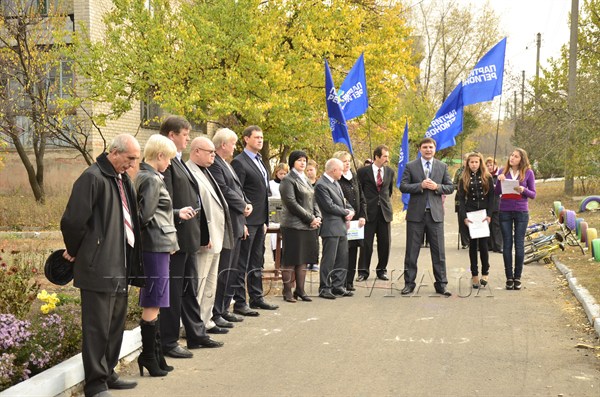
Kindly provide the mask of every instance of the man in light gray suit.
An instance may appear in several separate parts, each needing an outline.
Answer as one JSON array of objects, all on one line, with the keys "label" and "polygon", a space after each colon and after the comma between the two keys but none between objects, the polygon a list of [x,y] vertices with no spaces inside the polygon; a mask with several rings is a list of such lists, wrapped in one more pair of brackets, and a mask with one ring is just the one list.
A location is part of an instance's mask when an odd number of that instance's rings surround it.
[{"label": "man in light gray suit", "polygon": [[343,165],[340,159],[332,158],[325,163],[325,172],[317,182],[315,186],[315,199],[322,215],[322,224],[319,232],[323,244],[320,274],[319,296],[326,299],[334,299],[338,296],[352,296],[354,293],[345,289],[348,255],[347,224],[353,217],[355,212],[344,198],[342,190],[338,182],[342,175]]},{"label": "man in light gray suit", "polygon": [[434,285],[436,292],[445,296],[452,296],[447,289],[443,220],[444,215],[442,195],[447,195],[452,193],[454,189],[446,164],[434,158],[436,143],[432,138],[424,138],[419,145],[421,157],[407,164],[402,176],[400,189],[402,193],[410,193],[410,199],[406,216],[407,226],[404,271],[405,287],[400,293],[404,295],[412,293],[416,287],[417,263],[424,234],[427,233],[430,246],[435,281]]},{"label": "man in light gray suit", "polygon": [[217,286],[217,280],[221,249],[231,249],[233,241],[232,225],[228,206],[217,183],[208,169],[213,164],[216,154],[215,146],[209,138],[202,136],[194,139],[191,144],[190,158],[186,164],[198,183],[201,198],[208,221],[210,240],[208,245],[200,248],[197,257],[199,280],[198,301],[200,305],[202,319],[206,326],[207,333],[222,334],[229,332],[227,328],[219,327],[212,319],[212,314]]}]

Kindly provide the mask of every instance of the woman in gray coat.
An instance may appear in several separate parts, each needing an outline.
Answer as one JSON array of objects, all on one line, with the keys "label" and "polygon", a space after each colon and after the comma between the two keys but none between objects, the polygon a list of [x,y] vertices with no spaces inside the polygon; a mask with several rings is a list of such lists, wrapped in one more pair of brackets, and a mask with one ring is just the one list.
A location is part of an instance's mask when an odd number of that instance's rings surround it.
[{"label": "woman in gray coat", "polygon": [[[142,377],[144,366],[152,376],[164,376],[173,368],[167,365],[162,356],[155,355],[163,349],[157,348],[158,313],[160,307],[169,307],[169,273],[170,253],[179,250],[176,230],[174,223],[172,202],[160,172],[164,172],[169,165],[171,160],[176,154],[175,144],[169,139],[156,133],[150,137],[144,148],[144,160],[140,165],[140,169],[136,177],[135,184],[137,195],[140,221],[142,232],[142,248],[144,267],[146,279],[145,286],[140,292],[140,304],[143,308],[140,324],[142,339],[142,352],[138,358],[138,366]],[[190,207],[179,210],[179,217],[183,220],[191,219],[194,210]]]},{"label": "woman in gray coat", "polygon": [[[318,236],[317,231],[321,223],[321,217],[319,209],[314,200],[314,190],[304,173],[308,159],[306,153],[302,151],[294,151],[290,154],[288,163],[291,171],[280,183],[280,193],[283,206],[281,224],[280,222],[283,248],[281,262],[283,285],[283,299],[288,302],[295,302],[298,298],[308,302],[312,300],[306,293],[304,288],[306,273],[306,264],[318,263]],[[296,288],[292,294],[292,287],[295,278]]]}]

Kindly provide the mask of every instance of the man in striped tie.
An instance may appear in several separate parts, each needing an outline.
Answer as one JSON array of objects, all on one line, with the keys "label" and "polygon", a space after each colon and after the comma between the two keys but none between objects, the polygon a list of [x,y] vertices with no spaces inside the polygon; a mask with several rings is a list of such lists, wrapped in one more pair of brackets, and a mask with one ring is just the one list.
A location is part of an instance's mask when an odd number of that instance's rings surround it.
[{"label": "man in striped tie", "polygon": [[109,396],[107,389],[128,389],[136,386],[135,382],[120,379],[114,370],[118,362],[127,311],[127,284],[141,286],[142,276],[140,234],[136,195],[133,185],[126,171],[134,167],[140,156],[140,147],[134,136],[124,134],[116,136],[107,151],[96,158],[96,162],[86,169],[73,185],[72,193],[61,221],[61,229],[66,248],[63,256],[74,264],[74,286],[80,288],[82,324],[82,354],[85,377],[84,392],[86,396],[102,395]]}]

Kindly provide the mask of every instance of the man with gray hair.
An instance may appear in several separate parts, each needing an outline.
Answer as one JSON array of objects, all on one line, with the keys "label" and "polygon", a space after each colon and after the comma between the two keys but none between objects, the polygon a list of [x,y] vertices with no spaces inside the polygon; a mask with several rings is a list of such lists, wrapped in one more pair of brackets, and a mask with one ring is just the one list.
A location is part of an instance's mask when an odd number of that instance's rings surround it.
[{"label": "man with gray hair", "polygon": [[224,247],[220,254],[216,294],[212,321],[221,328],[233,328],[233,323],[243,321],[244,317],[228,311],[231,303],[233,294],[233,285],[237,275],[236,270],[240,252],[241,242],[248,236],[248,231],[245,218],[251,214],[253,208],[245,194],[241,183],[232,167],[227,161],[231,161],[238,138],[235,132],[227,128],[222,128],[217,131],[212,139],[216,152],[214,161],[209,170],[220,187],[224,198],[228,205],[233,235],[233,241],[230,249]]},{"label": "man with gray hair", "polygon": [[325,165],[325,172],[317,182],[315,186],[315,198],[322,215],[322,224],[319,232],[323,244],[320,274],[319,296],[326,299],[333,299],[344,296],[352,296],[354,293],[345,289],[348,256],[347,223],[354,217],[355,211],[345,199],[341,187],[338,182],[342,175],[343,169],[343,162],[336,158],[330,158]]},{"label": "man with gray hair", "polygon": [[74,286],[81,290],[82,354],[85,378],[84,396],[112,396],[106,389],[131,389],[138,383],[120,379],[114,369],[118,362],[127,312],[127,299],[128,285],[143,286],[143,272],[141,262],[141,240],[135,189],[126,171],[134,167],[140,156],[140,145],[132,135],[117,135],[107,151],[96,158],[96,162],[86,169],[75,182],[66,208],[61,220],[61,229],[66,249],[62,257],[74,263]]}]

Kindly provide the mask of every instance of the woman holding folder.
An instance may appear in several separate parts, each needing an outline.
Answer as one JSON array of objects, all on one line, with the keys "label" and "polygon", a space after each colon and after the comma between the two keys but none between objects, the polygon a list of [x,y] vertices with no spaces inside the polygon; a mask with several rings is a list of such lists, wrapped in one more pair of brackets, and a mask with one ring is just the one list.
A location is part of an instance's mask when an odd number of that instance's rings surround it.
[{"label": "woman holding folder", "polygon": [[[503,239],[503,255],[506,279],[506,290],[520,290],[524,256],[524,240],[529,218],[528,205],[528,199],[536,198],[535,177],[530,165],[526,151],[516,147],[510,156],[504,169],[499,172],[498,179],[495,189],[496,194],[502,194],[499,207],[500,215],[500,223]],[[514,268],[512,258],[513,240],[515,245]]]},{"label": "woman holding folder", "polygon": [[[466,157],[466,168],[458,182],[457,199],[459,203],[459,218],[469,229],[479,225],[474,225],[473,222],[486,222],[489,228],[492,212],[494,196],[492,177],[488,171],[481,154],[477,153],[469,153]],[[489,257],[487,239],[488,236],[479,238],[472,235],[470,240],[469,251],[470,262],[472,277],[472,286],[476,289],[487,285],[489,270]],[[478,211],[485,210],[485,217],[481,220],[475,221],[468,218],[467,213]],[[481,270],[482,276],[479,280],[477,255],[479,249],[482,267]]]}]

